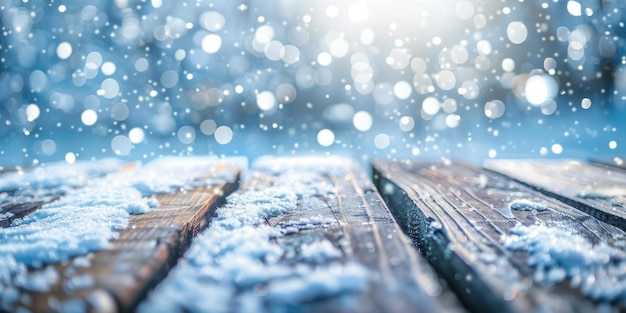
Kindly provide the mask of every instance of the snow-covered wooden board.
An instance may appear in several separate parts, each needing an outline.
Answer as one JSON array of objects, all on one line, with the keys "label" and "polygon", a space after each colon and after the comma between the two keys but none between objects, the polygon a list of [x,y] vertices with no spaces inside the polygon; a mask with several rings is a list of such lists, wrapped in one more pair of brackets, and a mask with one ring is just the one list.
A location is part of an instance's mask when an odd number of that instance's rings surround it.
[{"label": "snow-covered wooden board", "polygon": [[485,163],[486,168],[500,173],[571,205],[584,212],[596,218],[626,230],[626,171],[612,167],[593,165],[578,161],[568,160],[491,160]]},{"label": "snow-covered wooden board", "polygon": [[196,238],[184,259],[155,290],[139,308],[139,312],[151,312],[158,309],[170,311],[201,312],[209,310],[231,312],[415,312],[462,311],[453,295],[442,283],[399,228],[368,177],[357,163],[347,159],[331,158],[263,158],[255,163],[239,191],[228,198],[225,206],[217,209],[216,215],[208,229]]},{"label": "snow-covered wooden board", "polygon": [[564,203],[502,176],[463,163],[395,162],[380,161],[374,163],[374,180],[398,222],[425,253],[440,275],[446,278],[461,300],[470,310],[478,312],[590,312],[602,309],[608,312],[623,310],[626,299],[625,279],[617,274],[626,263],[626,235],[621,229],[600,221]]},{"label": "snow-covered wooden board", "polygon": [[[9,311],[27,310],[37,312],[67,312],[72,311],[127,312],[134,311],[137,305],[145,296],[168,272],[188,247],[192,238],[207,225],[215,207],[223,202],[225,197],[238,187],[240,173],[243,169],[240,163],[182,158],[162,161],[144,172],[133,173],[128,177],[144,175],[144,179],[135,181],[132,185],[160,203],[143,214],[130,215],[125,228],[117,233],[117,239],[111,241],[108,247],[84,255],[74,256],[64,262],[29,268],[27,273],[19,273],[25,282],[13,282],[16,288],[4,286],[4,291],[13,293],[7,299],[18,300],[1,307]],[[168,164],[172,164],[171,171],[180,173],[190,178],[190,182],[177,181],[177,173],[168,173]],[[182,170],[196,171],[194,176]],[[104,187],[108,177],[102,177]],[[18,224],[10,227],[17,229],[22,226]],[[111,185],[120,183],[112,180]],[[159,177],[163,180],[158,185]],[[196,164],[188,166],[187,162]]]},{"label": "snow-covered wooden board", "polygon": [[15,220],[20,219],[34,212],[46,203],[56,200],[70,188],[82,188],[88,180],[105,175],[122,167],[123,163],[117,160],[108,159],[95,162],[78,164],[71,166],[64,164],[53,164],[49,166],[25,169],[19,168],[4,171],[0,171],[0,228],[7,227]]}]

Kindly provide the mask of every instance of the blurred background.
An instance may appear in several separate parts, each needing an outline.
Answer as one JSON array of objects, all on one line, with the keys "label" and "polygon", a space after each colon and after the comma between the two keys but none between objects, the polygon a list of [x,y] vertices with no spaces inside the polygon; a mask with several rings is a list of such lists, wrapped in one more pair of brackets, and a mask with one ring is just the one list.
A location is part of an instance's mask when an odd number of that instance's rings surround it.
[{"label": "blurred background", "polygon": [[530,157],[611,157],[624,155],[626,111],[626,6],[622,0],[512,0],[490,1],[458,0],[321,0],[202,1],[124,0],[106,1],[0,0],[0,166],[5,168],[54,161],[72,162],[97,158],[149,159],[162,155],[187,155],[336,154],[353,156],[365,162],[373,158],[396,158],[413,157],[477,160],[489,158]]}]

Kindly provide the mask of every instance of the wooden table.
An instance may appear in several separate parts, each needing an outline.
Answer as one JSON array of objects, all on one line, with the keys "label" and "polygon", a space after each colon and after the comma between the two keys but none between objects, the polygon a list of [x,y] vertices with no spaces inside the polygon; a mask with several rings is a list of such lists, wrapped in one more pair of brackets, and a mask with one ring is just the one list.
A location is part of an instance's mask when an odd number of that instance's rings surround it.
[{"label": "wooden table", "polygon": [[[49,292],[21,291],[20,299],[9,311],[24,309],[36,312],[58,312],[63,301],[78,301],[89,310],[99,312],[133,312],[185,257],[185,252],[199,233],[211,225],[213,212],[223,204],[231,192],[242,193],[271,189],[294,173],[311,172],[315,181],[309,187],[325,191],[297,198],[295,209],[267,218],[263,225],[282,231],[283,235],[268,240],[286,253],[279,261],[291,267],[323,267],[325,262],[298,257],[302,246],[321,239],[341,253],[331,259],[341,264],[356,263],[370,273],[367,283],[355,293],[358,307],[340,307],[337,299],[332,296],[299,302],[290,308],[305,312],[533,312],[617,312],[626,310],[626,294],[608,297],[605,292],[597,294],[583,289],[612,277],[617,292],[626,281],[626,275],[605,275],[598,272],[597,281],[579,282],[576,277],[562,271],[567,264],[556,264],[553,269],[539,267],[541,254],[528,247],[511,245],[526,231],[552,231],[556,234],[571,234],[571,238],[587,244],[588,249],[603,247],[611,258],[605,264],[626,264],[626,208],[626,167],[616,160],[587,162],[571,160],[490,160],[481,167],[465,163],[415,160],[373,162],[371,178],[359,163],[347,158],[286,158],[260,162],[247,170],[234,166],[222,167],[211,185],[155,196],[161,204],[148,213],[131,216],[128,226],[112,244],[112,248],[48,266],[62,275]],[[31,200],[4,206],[1,213],[10,212],[17,218],[39,209],[45,200]],[[80,288],[80,277],[93,277],[93,284]],[[282,187],[298,189],[304,182],[294,181]],[[324,222],[303,224],[297,222],[312,219]],[[6,219],[0,227],[13,227]],[[267,311],[273,308],[271,302],[265,302]],[[47,269],[30,269],[34,273]]]}]

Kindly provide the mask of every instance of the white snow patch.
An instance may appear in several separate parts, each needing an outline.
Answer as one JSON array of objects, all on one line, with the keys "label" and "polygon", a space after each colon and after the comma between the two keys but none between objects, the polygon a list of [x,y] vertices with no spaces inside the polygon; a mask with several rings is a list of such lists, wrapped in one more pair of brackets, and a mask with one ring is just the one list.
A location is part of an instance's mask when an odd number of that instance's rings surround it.
[{"label": "white snow patch", "polygon": [[[295,171],[276,169],[273,185],[260,191],[250,190],[229,197],[226,205],[218,208],[210,226],[194,240],[184,259],[139,307],[139,312],[167,311],[176,312],[184,311],[193,312],[211,311],[216,312],[245,312],[281,311],[282,306],[293,305],[320,297],[349,296],[367,287],[369,274],[362,265],[352,262],[344,264],[337,261],[343,253],[329,241],[323,238],[301,245],[300,253],[293,253],[275,242],[272,238],[280,238],[285,231],[283,227],[269,227],[265,220],[297,209],[298,200],[334,190],[332,186],[320,187],[324,179],[316,169],[303,169],[293,164]],[[315,265],[307,264],[315,260]]]},{"label": "white snow patch", "polygon": [[314,262],[321,263],[328,260],[341,258],[343,254],[339,249],[332,245],[331,241],[325,240],[319,240],[309,243],[305,243],[301,245],[301,256],[303,260],[310,262]]},{"label": "white snow patch", "polygon": [[290,158],[267,156],[263,156],[256,159],[253,164],[254,169],[268,173],[282,173],[292,171],[303,171],[321,173],[328,173],[329,171],[338,170],[345,171],[346,169],[353,168],[357,164],[349,158],[344,158],[336,156],[313,156]]},{"label": "white snow patch", "polygon": [[286,158],[267,156],[263,156],[255,160],[253,164],[253,168],[276,176],[280,175],[283,178],[277,182],[281,186],[287,187],[293,190],[300,196],[305,194],[310,196],[330,194],[337,193],[336,188],[331,182],[321,179],[325,174],[329,173],[344,172],[359,166],[359,165],[350,159],[333,156],[318,157],[314,156],[293,158]]},{"label": "white snow patch", "polygon": [[179,189],[190,189],[196,187],[209,185],[230,178],[225,176],[229,174],[229,171],[219,173],[214,170],[221,165],[234,165],[238,166],[243,170],[247,168],[247,159],[244,157],[232,157],[221,159],[203,156],[204,157],[164,157],[153,161],[142,167],[136,175],[129,177],[132,186],[144,194],[156,194],[167,193]]},{"label": "white snow patch", "polygon": [[103,159],[103,160],[88,162],[77,162],[73,164],[61,163],[55,163],[47,164],[26,170],[20,170],[4,173],[0,177],[0,208],[11,203],[26,203],[42,201],[48,202],[59,196],[64,194],[70,190],[84,186],[89,180],[100,177],[120,169],[123,165],[122,161],[115,159]]},{"label": "white snow patch", "polygon": [[63,301],[61,301],[55,298],[53,298],[49,301],[49,305],[52,310],[57,312],[74,313],[81,313],[88,312],[88,309],[85,303],[82,299],[75,298],[71,298]]},{"label": "white snow patch", "polygon": [[7,213],[0,213],[0,221],[5,220],[10,218],[15,215],[14,214],[10,212],[5,212]]},{"label": "white snow patch", "polygon": [[480,174],[478,178],[479,186],[480,189],[485,189],[488,184],[489,180],[487,176],[483,174]]},{"label": "white snow patch", "polygon": [[518,199],[520,200],[516,200],[512,201],[509,205],[510,209],[514,210],[523,211],[532,211],[530,210],[543,211],[550,210],[550,208],[543,204],[524,199]]},{"label": "white snow patch", "polygon": [[292,303],[299,303],[325,297],[352,292],[357,292],[363,289],[367,284],[367,270],[361,266],[353,263],[346,265],[333,264],[329,266],[317,269],[312,269],[300,277],[291,278],[280,280],[270,282],[268,289],[267,296],[270,299],[277,302]]},{"label": "white snow patch", "polygon": [[[17,177],[23,179],[23,184],[19,185],[19,179],[10,178],[11,184],[4,182],[4,188],[19,190],[24,193],[39,190],[43,193],[49,192],[44,188],[62,190],[64,194],[58,200],[44,204],[40,209],[24,217],[13,221],[10,227],[0,229],[0,293],[14,294],[15,285],[34,291],[46,291],[58,279],[58,274],[49,267],[34,274],[29,274],[26,268],[61,262],[91,252],[109,248],[112,240],[119,236],[118,232],[127,226],[129,214],[141,214],[158,205],[158,201],[146,196],[146,192],[161,193],[208,183],[208,180],[199,180],[216,161],[212,159],[193,159],[181,157],[155,161],[143,167],[136,163],[135,169],[128,169],[111,173],[105,176],[92,174],[121,168],[121,163],[117,161],[94,162],[90,164],[52,165],[41,171],[37,169]],[[89,277],[72,283],[68,288],[78,288],[89,285]],[[17,299],[2,300],[0,309],[4,308],[8,309],[8,304]],[[150,186],[149,189],[137,190],[136,185]],[[159,169],[163,169],[164,175],[159,175]]]},{"label": "white snow patch", "polygon": [[444,227],[443,226],[440,222],[435,220],[431,220],[429,225],[431,229],[436,230],[440,230]]},{"label": "white snow patch", "polygon": [[51,284],[56,282],[59,278],[58,272],[51,267],[47,267],[45,270],[41,271],[28,275],[21,275],[17,277],[15,281],[16,285],[20,286],[25,289],[29,291],[38,292],[49,292]]},{"label": "white snow patch", "polygon": [[79,162],[69,165],[66,163],[52,163],[26,170],[13,171],[5,173],[0,176],[0,191],[5,191],[28,190],[32,191],[37,190],[44,190],[59,189],[63,192],[69,188],[75,188],[85,185],[87,181],[95,177],[99,177],[118,170],[123,164],[122,160],[114,159],[102,159],[102,160],[87,162]]},{"label": "white snow patch", "polygon": [[538,282],[553,284],[559,283],[566,279],[570,280],[572,285],[580,289],[582,293],[595,300],[609,302],[626,302],[626,252],[610,246],[604,242],[593,244],[586,238],[573,232],[541,225],[526,226],[520,225],[512,229],[510,234],[503,239],[504,244],[508,249],[525,251],[529,254],[528,263],[536,270],[533,279]]}]

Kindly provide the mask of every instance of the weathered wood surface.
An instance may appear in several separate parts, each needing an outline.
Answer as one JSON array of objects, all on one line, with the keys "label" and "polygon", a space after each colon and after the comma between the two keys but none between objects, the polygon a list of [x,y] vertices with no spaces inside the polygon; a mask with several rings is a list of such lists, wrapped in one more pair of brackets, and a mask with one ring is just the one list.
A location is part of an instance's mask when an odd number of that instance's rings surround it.
[{"label": "weathered wood surface", "polygon": [[[333,167],[318,159],[319,164],[302,164],[302,168],[294,167],[273,172],[261,170],[255,174],[255,179],[246,184],[243,190],[262,190],[272,185],[276,176],[285,174],[289,171],[301,172],[306,168],[316,168],[319,172],[320,185],[334,187],[336,192],[298,198],[297,209],[267,220],[268,225],[277,228],[288,228],[293,230],[275,240],[285,250],[292,260],[298,260],[299,248],[303,243],[321,239],[329,240],[335,248],[341,250],[342,256],[333,262],[355,262],[364,266],[372,275],[367,289],[358,295],[358,312],[459,312],[464,311],[455,297],[416,250],[411,241],[401,230],[367,175],[355,161]],[[337,299],[318,299],[313,302],[298,305],[298,312],[338,312]],[[318,222],[302,224],[298,221],[309,221],[313,216]]]},{"label": "weathered wood surface", "polygon": [[[440,274],[446,278],[461,300],[471,310],[477,312],[593,312],[601,309],[607,312],[624,310],[624,307],[596,303],[582,295],[580,290],[570,287],[570,280],[553,286],[533,282],[534,269],[530,267],[528,253],[521,251],[512,251],[503,246],[502,237],[508,235],[516,225],[543,225],[557,229],[575,231],[593,243],[602,242],[622,250],[625,233],[619,229],[591,217],[570,206],[516,182],[490,172],[463,163],[383,162],[374,162],[374,177],[376,184],[400,225],[419,246]],[[546,210],[516,210],[512,203],[518,200],[541,204]],[[513,167],[523,172],[519,167]]]},{"label": "weathered wood surface", "polygon": [[626,171],[615,168],[592,165],[578,161],[568,160],[491,160],[485,163],[486,168],[500,173],[571,205],[584,212],[596,218],[626,230]]},{"label": "weathered wood surface", "polygon": [[31,273],[39,273],[51,268],[60,274],[50,292],[35,292],[23,290],[20,300],[15,307],[15,311],[24,309],[35,312],[64,312],[69,308],[64,305],[70,305],[74,308],[82,308],[86,311],[105,312],[132,312],[149,291],[164,277],[190,244],[191,238],[208,224],[212,210],[224,201],[225,196],[237,189],[241,168],[232,165],[224,164],[207,170],[207,175],[221,178],[209,187],[197,187],[191,190],[182,190],[172,194],[163,194],[155,196],[159,202],[159,206],[144,214],[131,216],[127,228],[120,232],[120,238],[113,241],[111,249],[95,252],[83,257],[74,258],[62,264],[51,265],[43,269],[33,269]]}]

